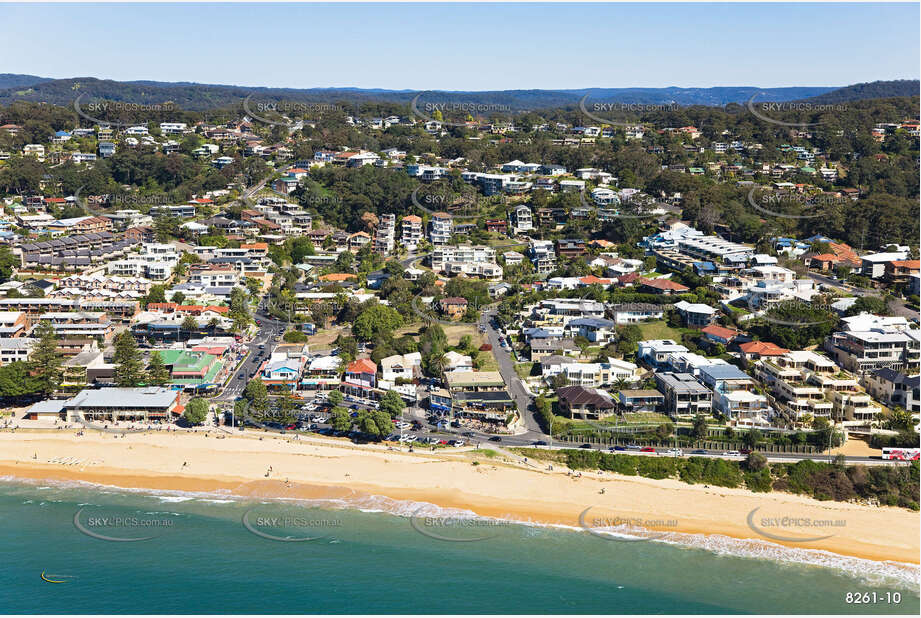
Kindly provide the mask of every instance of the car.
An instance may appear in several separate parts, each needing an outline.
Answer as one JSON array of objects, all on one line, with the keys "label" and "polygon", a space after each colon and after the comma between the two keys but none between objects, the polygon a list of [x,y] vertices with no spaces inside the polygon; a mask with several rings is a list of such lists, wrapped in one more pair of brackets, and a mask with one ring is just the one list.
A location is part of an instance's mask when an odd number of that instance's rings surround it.
[{"label": "car", "polygon": [[459,447],[461,447],[465,445],[465,441],[461,440],[456,440],[454,446]]},{"label": "car", "polygon": [[499,436],[491,436],[489,439],[489,441],[494,442],[502,442],[502,438]]},{"label": "car", "polygon": [[640,448],[640,452],[646,453],[650,453],[655,454],[656,450],[652,447],[647,447],[649,446]]},{"label": "car", "polygon": [[732,450],[734,451],[726,451],[722,453],[722,456],[734,457],[741,456],[741,453],[738,451]]},{"label": "car", "polygon": [[243,379],[246,377],[244,373],[238,373],[237,375],[237,379]]},{"label": "car", "polygon": [[703,455],[707,454],[707,451],[703,449],[696,449],[691,453],[694,454]]},{"label": "car", "polygon": [[474,437],[474,433],[471,431],[467,431],[462,433],[463,436],[470,438]]},{"label": "car", "polygon": [[740,454],[743,455],[751,454],[752,450],[748,448],[744,448],[740,450]]},{"label": "car", "polygon": [[641,448],[640,446],[633,444],[628,444],[626,447],[627,450],[640,450]]},{"label": "car", "polygon": [[286,429],[291,430],[293,430],[297,428],[297,424],[290,424],[286,426]]},{"label": "car", "polygon": [[617,446],[612,447],[611,451],[612,450],[617,451],[625,451],[626,449],[626,447],[617,445]]},{"label": "car", "polygon": [[585,449],[591,449],[592,447],[592,445],[588,443],[584,443],[578,448]]},{"label": "car", "polygon": [[547,442],[540,440],[535,440],[537,441],[533,441],[532,444],[534,446],[547,446]]},{"label": "car", "polygon": [[671,449],[667,449],[661,452],[665,455],[674,456],[683,456],[683,449],[672,448]]}]

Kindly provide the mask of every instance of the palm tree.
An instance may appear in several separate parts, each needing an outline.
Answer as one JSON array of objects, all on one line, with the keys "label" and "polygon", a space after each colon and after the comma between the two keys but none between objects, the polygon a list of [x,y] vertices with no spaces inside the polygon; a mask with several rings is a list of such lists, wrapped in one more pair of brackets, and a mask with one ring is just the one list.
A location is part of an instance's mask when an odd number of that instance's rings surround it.
[{"label": "palm tree", "polygon": [[445,369],[447,365],[447,360],[446,355],[442,352],[432,357],[430,361],[430,368],[437,373],[438,377],[443,380],[445,379]]},{"label": "palm tree", "polygon": [[195,319],[191,316],[186,316],[182,322],[180,326],[180,330],[188,332],[187,340],[191,338],[191,333],[198,329],[198,324]]}]

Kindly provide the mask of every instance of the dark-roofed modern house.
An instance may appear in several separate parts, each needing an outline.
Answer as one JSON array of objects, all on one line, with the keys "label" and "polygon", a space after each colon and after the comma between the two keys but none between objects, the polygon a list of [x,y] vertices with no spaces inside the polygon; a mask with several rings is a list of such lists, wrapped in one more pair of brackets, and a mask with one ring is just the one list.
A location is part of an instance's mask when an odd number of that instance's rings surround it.
[{"label": "dark-roofed modern house", "polygon": [[580,386],[566,386],[557,390],[560,411],[572,418],[588,418],[599,419],[613,414],[615,409],[615,403],[609,394],[598,389]]}]

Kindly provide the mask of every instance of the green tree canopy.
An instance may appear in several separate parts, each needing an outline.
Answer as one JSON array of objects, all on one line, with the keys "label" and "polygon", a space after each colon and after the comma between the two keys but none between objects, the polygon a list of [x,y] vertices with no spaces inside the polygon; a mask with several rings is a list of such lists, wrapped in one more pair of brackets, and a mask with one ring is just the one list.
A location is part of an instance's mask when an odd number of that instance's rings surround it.
[{"label": "green tree canopy", "polygon": [[141,353],[133,336],[129,331],[124,331],[115,337],[115,352],[113,358],[115,366],[115,380],[117,385],[121,387],[136,387],[141,385],[147,377]]},{"label": "green tree canopy", "polygon": [[207,400],[200,398],[193,398],[187,404],[183,413],[183,417],[190,425],[200,425],[207,417],[209,410],[209,404]]}]

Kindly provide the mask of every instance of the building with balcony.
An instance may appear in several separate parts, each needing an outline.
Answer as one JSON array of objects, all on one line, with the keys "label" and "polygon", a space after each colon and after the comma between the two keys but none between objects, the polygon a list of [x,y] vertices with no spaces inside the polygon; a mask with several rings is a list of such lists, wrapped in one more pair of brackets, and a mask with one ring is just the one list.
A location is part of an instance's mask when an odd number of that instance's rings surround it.
[{"label": "building with balcony", "polygon": [[682,417],[711,416],[713,392],[696,379],[694,375],[687,373],[675,373],[663,372],[655,374],[656,389],[664,395],[663,412],[674,418]]}]

